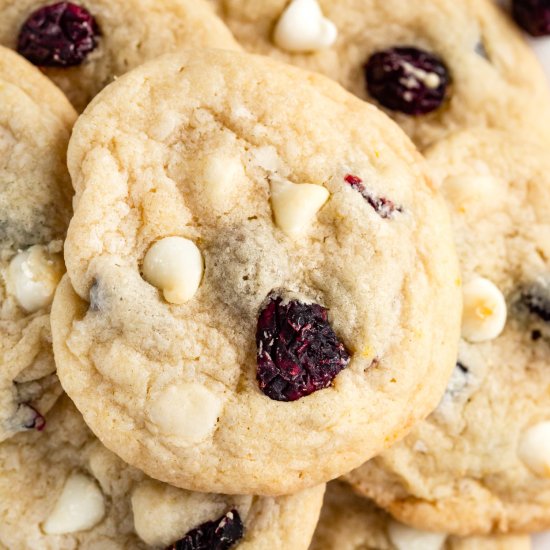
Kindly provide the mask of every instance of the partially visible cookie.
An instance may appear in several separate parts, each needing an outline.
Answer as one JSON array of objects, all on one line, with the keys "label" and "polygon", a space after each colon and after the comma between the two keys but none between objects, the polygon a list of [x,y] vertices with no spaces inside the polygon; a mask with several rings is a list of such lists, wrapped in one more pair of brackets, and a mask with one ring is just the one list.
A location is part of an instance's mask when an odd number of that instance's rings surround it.
[{"label": "partially visible cookie", "polygon": [[421,2],[404,2],[400,0],[318,0],[218,0],[218,9],[238,40],[250,51],[269,55],[302,67],[324,73],[358,96],[379,105],[398,122],[422,149],[454,130],[480,125],[517,131],[520,127],[535,137],[549,138],[550,95],[542,70],[514,24],[488,0],[425,0]]},{"label": "partially visible cookie", "polygon": [[[223,537],[236,550],[307,550],[317,521],[324,492],[323,485],[298,494],[275,499],[246,496],[228,496],[186,492],[147,478],[143,473],[125,464],[98,441],[85,425],[81,416],[65,395],[48,415],[48,426],[44,432],[21,434],[0,445],[0,544],[12,549],[40,548],[45,550],[86,549],[128,549],[164,548],[181,540],[179,548],[209,548]],[[191,539],[196,546],[189,546]]]},{"label": "partially visible cookie", "polygon": [[405,440],[350,474],[349,478],[356,488],[372,498],[397,518],[419,528],[430,528],[460,534],[499,532],[526,532],[548,529],[550,525],[550,161],[547,151],[508,134],[479,130],[457,134],[427,152],[435,179],[439,182],[451,208],[463,276],[464,304],[462,335],[456,367],[442,401],[432,415],[416,427]]},{"label": "partially visible cookie", "polygon": [[0,0],[0,44],[15,49],[40,68],[62,89],[78,111],[82,111],[94,96],[111,81],[144,62],[165,53],[182,49],[207,47],[227,49],[239,49],[230,32],[203,0],[78,0],[74,2],[54,2],[46,0]]},{"label": "partially visible cookie", "polygon": [[157,59],[124,76],[103,91],[76,124],[69,150],[69,165],[76,191],[75,212],[65,250],[69,276],[56,296],[52,323],[58,371],[63,385],[95,433],[112,451],[157,479],[188,489],[243,494],[288,494],[342,474],[395,441],[436,406],[454,365],[460,318],[460,285],[446,208],[424,172],[424,161],[401,130],[380,111],[352,96],[331,80],[266,58],[232,52],[197,50]]},{"label": "partially visible cookie", "polygon": [[391,516],[380,509],[371,501],[355,494],[347,484],[336,481],[328,484],[318,526],[309,550],[474,550],[531,550],[530,537],[526,535],[509,535],[462,538],[435,532],[417,530],[396,521]]},{"label": "partially visible cookie", "polygon": [[66,149],[76,113],[61,92],[41,73],[12,51],[0,47],[0,189],[0,441],[19,431],[43,426],[42,414],[52,405],[61,390],[55,374],[49,320],[49,311],[55,288],[63,272],[62,245],[71,214],[71,200],[72,190],[66,164]]}]

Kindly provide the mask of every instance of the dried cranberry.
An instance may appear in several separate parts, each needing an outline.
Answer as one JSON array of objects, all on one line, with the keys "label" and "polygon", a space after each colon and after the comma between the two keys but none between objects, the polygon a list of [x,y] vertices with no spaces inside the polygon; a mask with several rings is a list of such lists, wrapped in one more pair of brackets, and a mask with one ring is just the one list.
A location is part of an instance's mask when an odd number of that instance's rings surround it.
[{"label": "dried cranberry", "polygon": [[512,5],[512,14],[517,23],[525,30],[533,36],[539,36],[550,35],[550,0],[513,0]]},{"label": "dried cranberry", "polygon": [[257,378],[261,391],[272,399],[279,401],[293,401],[329,386],[340,371],[348,365],[350,358],[348,351],[340,341],[329,323],[327,309],[315,303],[308,304],[295,300],[284,302],[281,296],[271,293],[265,306],[259,314],[256,333],[257,355]]},{"label": "dried cranberry", "polygon": [[402,212],[402,207],[396,205],[389,199],[382,197],[378,197],[369,192],[363,184],[362,179],[353,175],[349,174],[344,177],[344,179],[354,190],[358,191],[376,212],[383,218],[392,218],[395,212]]},{"label": "dried cranberry", "polygon": [[536,316],[545,322],[550,322],[550,284],[545,282],[536,282],[529,286],[522,289],[520,296],[520,302],[531,314]]},{"label": "dried cranberry", "polygon": [[227,550],[243,537],[244,528],[239,513],[234,509],[215,521],[207,522],[192,530],[187,533],[184,538],[169,546],[166,550]]},{"label": "dried cranberry", "polygon": [[18,39],[17,51],[35,65],[47,67],[68,67],[81,64],[85,59],[97,46],[99,34],[99,29],[93,16],[84,8],[69,2],[60,2],[39,9],[32,13],[22,27]]},{"label": "dried cranberry", "polygon": [[420,115],[429,113],[439,108],[444,101],[450,80],[448,71],[442,60],[434,54],[412,47],[396,47],[374,53],[365,64],[365,72],[369,94],[385,107],[389,109],[411,115]]},{"label": "dried cranberry", "polygon": [[42,415],[33,407],[27,403],[20,403],[13,419],[15,425],[17,430],[32,430],[43,431],[46,425],[46,421],[43,415]]}]

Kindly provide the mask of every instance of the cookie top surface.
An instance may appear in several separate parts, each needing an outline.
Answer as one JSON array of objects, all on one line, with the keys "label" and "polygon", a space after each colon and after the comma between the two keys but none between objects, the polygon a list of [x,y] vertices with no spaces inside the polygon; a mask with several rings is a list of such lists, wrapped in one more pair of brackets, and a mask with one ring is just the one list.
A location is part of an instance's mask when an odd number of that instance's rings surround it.
[{"label": "cookie top surface", "polygon": [[77,110],[82,111],[93,97],[112,80],[146,61],[159,55],[184,48],[206,47],[228,49],[239,49],[230,32],[203,0],[164,0],[161,4],[155,0],[78,0],[74,3],[39,0],[1,0],[0,44],[19,51],[42,69],[67,95]]},{"label": "cookie top surface", "polygon": [[292,496],[269,498],[192,493],[163,484],[146,477],[142,472],[127,465],[107,449],[95,438],[70,400],[65,395],[47,415],[48,426],[42,433],[32,432],[18,435],[0,445],[0,544],[9,548],[72,549],[141,549],[166,547],[188,536],[197,536],[196,529],[208,530],[211,523],[226,517],[225,535],[235,540],[234,548],[241,550],[295,549],[307,550],[318,518],[324,491],[323,485]]},{"label": "cookie top surface", "polygon": [[77,115],[65,97],[46,77],[11,50],[0,47],[0,333],[0,441],[20,430],[39,426],[41,416],[31,406],[44,413],[61,391],[55,377],[49,323],[49,310],[56,284],[63,272],[62,243],[70,217],[72,191],[66,164],[66,150],[72,125]]},{"label": "cookie top surface", "polygon": [[459,534],[538,530],[550,527],[550,437],[549,369],[550,347],[550,163],[546,152],[508,135],[479,130],[459,134],[429,151],[428,160],[451,206],[464,284],[464,310],[462,335],[457,364],[446,393],[435,412],[401,443],[351,474],[352,482],[398,518],[419,527],[437,528]]},{"label": "cookie top surface", "polygon": [[448,536],[443,533],[438,533],[418,530],[399,523],[369,500],[354,494],[349,486],[341,482],[328,483],[320,519],[310,550],[390,550],[531,550],[530,537],[526,535],[507,536],[463,537]]},{"label": "cookie top surface", "polygon": [[[478,125],[516,130],[520,126],[533,135],[550,136],[542,112],[548,113],[550,106],[548,87],[541,68],[513,22],[488,0],[437,0],[404,4],[400,0],[244,0],[218,0],[219,12],[242,45],[255,53],[262,53],[328,75],[360,98],[382,105],[422,149],[451,131]],[[429,56],[408,52],[371,59],[374,53],[410,46]],[[403,114],[412,110],[416,115]]]},{"label": "cookie top surface", "polygon": [[[95,100],[75,128],[69,150],[69,166],[76,190],[75,211],[65,250],[70,279],[59,293],[54,318],[54,344],[62,383],[101,440],[124,459],[163,481],[194,490],[260,494],[283,494],[330,479],[375,454],[435,406],[454,362],[453,336],[458,333],[460,291],[447,214],[425,174],[423,162],[405,135],[383,113],[351,96],[330,80],[256,56],[214,50],[189,52],[152,62],[120,79]],[[441,298],[435,308],[430,302],[434,292]],[[198,402],[188,410],[182,403]]]}]

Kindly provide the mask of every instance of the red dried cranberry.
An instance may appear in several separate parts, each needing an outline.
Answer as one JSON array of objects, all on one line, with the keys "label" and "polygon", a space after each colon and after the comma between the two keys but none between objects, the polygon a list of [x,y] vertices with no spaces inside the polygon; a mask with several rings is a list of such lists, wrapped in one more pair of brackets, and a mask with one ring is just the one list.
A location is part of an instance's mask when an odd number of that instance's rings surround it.
[{"label": "red dried cranberry", "polygon": [[550,35],[550,0],[513,0],[512,5],[512,14],[517,23],[525,30],[533,36],[539,36]]},{"label": "red dried cranberry", "polygon": [[259,315],[256,334],[257,354],[257,378],[261,391],[272,399],[279,401],[294,401],[326,387],[330,386],[337,374],[347,366],[350,360],[349,353],[340,341],[329,323],[326,309],[316,303],[308,304],[295,300],[284,302],[282,298],[272,293]]},{"label": "red dried cranberry", "polygon": [[429,113],[439,108],[444,100],[450,79],[448,71],[442,60],[434,54],[412,47],[396,47],[374,53],[365,64],[365,72],[369,94],[385,107],[389,109],[411,115],[420,115]]},{"label": "red dried cranberry", "polygon": [[169,546],[166,550],[228,550],[238,541],[243,537],[244,528],[239,513],[234,509],[215,521],[207,522],[192,530],[187,533],[184,538]]},{"label": "red dried cranberry", "polygon": [[396,205],[389,199],[382,197],[377,197],[368,191],[362,182],[362,178],[349,174],[344,177],[344,179],[354,190],[358,191],[374,210],[383,218],[392,218],[395,212],[402,212],[402,207]]},{"label": "red dried cranberry", "polygon": [[81,64],[90,52],[96,48],[99,34],[99,29],[93,16],[84,8],[69,2],[60,2],[39,9],[32,13],[22,27],[18,39],[17,51],[32,63],[39,66],[50,67],[68,67]]}]

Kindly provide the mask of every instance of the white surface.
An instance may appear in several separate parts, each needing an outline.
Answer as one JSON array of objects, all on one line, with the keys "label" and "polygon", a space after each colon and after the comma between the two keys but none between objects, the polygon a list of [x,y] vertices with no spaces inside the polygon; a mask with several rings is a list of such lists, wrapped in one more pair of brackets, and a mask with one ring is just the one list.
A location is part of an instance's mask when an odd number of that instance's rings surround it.
[{"label": "white surface", "polygon": [[542,534],[533,535],[533,550],[550,550],[550,532],[540,533]]}]

